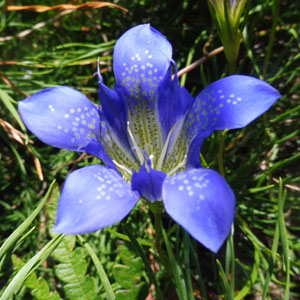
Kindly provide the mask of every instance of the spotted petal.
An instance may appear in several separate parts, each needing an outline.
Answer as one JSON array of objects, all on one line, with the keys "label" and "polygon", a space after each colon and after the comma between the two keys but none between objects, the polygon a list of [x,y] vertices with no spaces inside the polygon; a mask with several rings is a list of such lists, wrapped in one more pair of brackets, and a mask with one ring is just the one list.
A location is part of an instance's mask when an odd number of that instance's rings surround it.
[{"label": "spotted petal", "polygon": [[68,149],[75,151],[85,151],[86,146],[92,141],[99,139],[100,129],[100,122],[99,115],[95,106],[85,95],[74,89],[64,86],[45,89],[35,94],[20,102],[18,106],[22,119],[29,130],[41,140],[45,143],[55,147]]},{"label": "spotted petal", "polygon": [[252,77],[239,75],[234,75],[222,79],[215,82],[206,87],[197,97],[194,103],[187,119],[188,125],[188,133],[193,136],[206,129],[217,130],[241,128],[245,126],[269,109],[274,102],[280,98],[279,92],[267,83],[261,80]]},{"label": "spotted petal", "polygon": [[131,211],[138,201],[139,197],[136,193],[132,191],[129,185],[113,170],[100,165],[92,165],[72,172],[66,179],[59,201],[58,207],[56,224],[52,231],[68,234],[80,234],[93,232],[114,224],[121,220]]},{"label": "spotted petal", "polygon": [[153,98],[160,82],[163,78],[168,70],[172,54],[172,49],[171,45],[163,35],[150,26],[150,24],[143,24],[132,28],[123,34],[116,44],[114,50],[114,71],[117,82],[122,85],[127,96],[129,96],[131,109],[142,99],[146,100],[149,104],[151,99]]},{"label": "spotted petal", "polygon": [[206,247],[216,253],[230,232],[231,226],[234,219],[235,207],[235,198],[232,190],[220,174],[210,169],[199,168],[186,171],[165,179],[163,186],[163,200],[166,211],[171,217],[189,232],[192,236]]}]

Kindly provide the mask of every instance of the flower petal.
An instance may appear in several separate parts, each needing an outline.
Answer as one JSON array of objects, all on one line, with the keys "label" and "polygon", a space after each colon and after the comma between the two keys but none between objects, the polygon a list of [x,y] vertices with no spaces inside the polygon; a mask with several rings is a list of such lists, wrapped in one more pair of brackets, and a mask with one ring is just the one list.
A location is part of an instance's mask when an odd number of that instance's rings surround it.
[{"label": "flower petal", "polygon": [[[124,95],[128,110],[128,126],[135,140],[135,147],[136,151],[141,151],[146,150],[149,155],[154,155],[154,160],[158,160],[162,145],[161,129],[158,121],[157,106],[157,102],[159,95],[158,89],[171,63],[172,51],[171,45],[164,36],[148,24],[144,24],[132,28],[122,35],[115,45],[114,52],[114,71],[117,82],[121,87],[122,94]],[[143,164],[143,159],[139,158],[140,164]]]},{"label": "flower petal", "polygon": [[114,169],[119,175],[120,173],[116,166],[109,155],[106,152],[102,144],[97,141],[92,140],[85,148],[85,152],[94,156],[98,158],[109,168]]},{"label": "flower petal", "polygon": [[176,123],[179,132],[183,121],[188,111],[195,100],[184,87],[180,87],[177,76],[172,81],[172,66],[170,65],[169,69],[161,84],[159,88],[158,108],[160,124],[161,124],[163,135],[164,142],[165,141],[169,132]]},{"label": "flower petal", "polygon": [[204,139],[210,135],[210,132],[203,132],[194,137],[189,146],[188,150],[186,166],[186,169],[196,168],[200,168],[201,167],[200,154],[201,147],[204,140]]},{"label": "flower petal", "polygon": [[261,80],[252,77],[239,75],[234,75],[222,79],[215,82],[206,87],[197,97],[187,119],[189,126],[188,131],[190,135],[194,136],[198,133],[208,128],[215,130],[242,128],[255,119],[271,107],[273,103],[280,98],[279,92],[267,83]]},{"label": "flower petal", "polygon": [[101,82],[99,84],[99,94],[102,108],[103,116],[106,122],[110,129],[114,131],[114,135],[120,142],[124,147],[129,148],[129,144],[127,130],[127,109],[124,97],[120,96],[115,89],[111,90]]},{"label": "flower petal", "polygon": [[101,139],[103,142],[103,144],[107,143],[107,149],[109,148],[113,150],[110,154],[115,160],[120,161],[120,158],[126,156],[130,161],[131,166],[136,163],[136,159],[131,149],[132,145],[130,144],[127,127],[127,123],[128,119],[127,114],[127,109],[124,97],[120,91],[119,93],[120,87],[117,83],[114,89],[112,90],[105,86],[103,83],[99,82],[99,92],[102,109],[101,119],[105,124],[102,123],[102,134]]},{"label": "flower petal", "polygon": [[145,24],[136,26],[125,32],[117,42],[114,49],[114,71],[117,82],[122,85],[125,92],[130,99],[130,110],[142,99],[146,100],[148,103],[154,97],[159,84],[168,70],[172,55],[172,49],[171,45],[164,36],[148,24]]},{"label": "flower petal", "polygon": [[143,165],[138,173],[134,173],[132,177],[132,190],[134,190],[138,191],[141,196],[151,202],[157,201],[162,199],[162,185],[166,175],[165,173],[158,171],[149,167],[149,171],[147,171],[146,167],[144,166]]},{"label": "flower petal", "polygon": [[29,97],[18,104],[19,111],[24,122],[28,129],[41,140],[45,143],[55,147],[68,149],[75,151],[85,151],[85,147],[93,140],[98,140],[100,133],[100,121],[96,106],[84,95],[78,91],[69,87],[62,86],[45,89]]},{"label": "flower petal", "polygon": [[194,169],[183,172],[169,178],[165,179],[163,186],[163,200],[166,211],[171,217],[183,227],[197,240],[213,252],[217,252],[230,232],[231,226],[234,219],[235,209],[235,198],[231,189],[223,177],[214,170],[201,168],[199,169]]},{"label": "flower petal", "polygon": [[133,192],[128,184],[113,170],[100,165],[94,165],[75,170],[67,178],[62,190],[58,206],[56,224],[52,231],[67,234],[82,234],[96,231],[116,223],[123,219],[133,208],[136,204],[139,198],[137,194]]}]

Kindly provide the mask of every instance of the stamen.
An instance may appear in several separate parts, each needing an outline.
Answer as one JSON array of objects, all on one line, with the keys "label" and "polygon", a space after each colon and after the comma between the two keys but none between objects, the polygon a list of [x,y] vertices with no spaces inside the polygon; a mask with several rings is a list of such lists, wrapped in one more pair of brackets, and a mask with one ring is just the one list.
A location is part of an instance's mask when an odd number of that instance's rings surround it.
[{"label": "stamen", "polygon": [[127,130],[130,138],[133,145],[133,149],[134,149],[137,156],[139,160],[141,165],[143,165],[144,161],[144,157],[142,152],[138,146],[132,133],[129,126],[129,120],[127,123]]},{"label": "stamen", "polygon": [[168,148],[169,143],[171,136],[173,133],[177,125],[177,123],[175,123],[175,124],[171,129],[168,134],[167,138],[162,149],[162,151],[159,158],[156,168],[159,172],[161,170],[164,159]]},{"label": "stamen", "polygon": [[169,177],[173,175],[181,168],[185,166],[187,159],[187,155],[185,155],[183,161],[182,161],[174,168],[167,173],[168,178]]},{"label": "stamen", "polygon": [[128,175],[132,176],[132,171],[124,166],[118,163],[114,160],[113,159],[114,164],[122,170],[126,172],[127,172]]},{"label": "stamen", "polygon": [[97,61],[97,71],[98,79],[99,83],[102,83],[103,82],[103,78],[100,71],[100,59],[98,56]]},{"label": "stamen", "polygon": [[152,153],[149,157],[149,159],[151,163],[151,168],[154,169],[154,163],[153,165],[154,156]]}]

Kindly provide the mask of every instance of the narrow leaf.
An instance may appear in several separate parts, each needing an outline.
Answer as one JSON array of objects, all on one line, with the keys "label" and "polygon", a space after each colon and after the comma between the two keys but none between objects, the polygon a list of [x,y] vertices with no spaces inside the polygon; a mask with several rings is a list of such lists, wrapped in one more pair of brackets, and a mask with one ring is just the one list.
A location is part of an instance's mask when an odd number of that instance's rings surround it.
[{"label": "narrow leaf", "polygon": [[77,237],[84,246],[88,252],[91,257],[91,258],[94,263],[98,273],[101,280],[101,282],[106,292],[108,300],[114,300],[115,298],[114,293],[112,289],[111,285],[103,267],[99,259],[91,246],[84,240],[82,236],[78,235]]},{"label": "narrow leaf", "polygon": [[15,294],[17,293],[17,292],[21,287],[22,282],[40,265],[43,263],[43,262],[52,252],[61,241],[63,237],[62,235],[57,235],[49,242],[34,256],[29,260],[15,276],[8,286],[7,287],[1,297],[0,300],[7,300]]},{"label": "narrow leaf", "polygon": [[12,103],[14,101],[7,93],[0,89],[0,98],[2,101],[4,105],[13,116],[18,123],[22,130],[25,132],[26,130],[25,126],[22,121],[19,114],[16,109]]},{"label": "narrow leaf", "polygon": [[0,248],[0,260],[6,252],[10,249],[20,237],[27,229],[31,224],[32,226],[32,222],[39,213],[45,204],[49,197],[54,186],[55,182],[55,179],[51,184],[45,196],[41,201],[37,207],[27,219],[13,232]]}]

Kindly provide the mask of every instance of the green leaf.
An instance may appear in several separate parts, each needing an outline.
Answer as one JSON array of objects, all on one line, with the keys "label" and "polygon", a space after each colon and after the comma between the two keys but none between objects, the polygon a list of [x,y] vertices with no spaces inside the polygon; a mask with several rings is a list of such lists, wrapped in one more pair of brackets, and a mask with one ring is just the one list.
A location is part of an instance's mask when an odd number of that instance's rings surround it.
[{"label": "green leaf", "polygon": [[45,279],[40,277],[40,278],[37,279],[36,284],[37,284],[36,288],[32,290],[32,294],[36,299],[43,300],[48,300],[50,292],[49,287]]},{"label": "green leaf", "polygon": [[56,235],[53,239],[46,244],[41,250],[26,263],[14,277],[10,283],[4,291],[0,299],[1,300],[7,300],[15,294],[16,294],[21,287],[21,285],[27,278],[38,266],[42,264],[45,259],[49,256],[60,242],[63,236],[61,235]]},{"label": "green leaf", "polygon": [[223,289],[225,297],[226,300],[233,300],[234,298],[231,291],[230,285],[227,278],[223,268],[222,265],[218,259],[216,261],[219,272],[219,274]]},{"label": "green leaf", "polygon": [[136,254],[124,244],[121,244],[118,248],[118,249],[120,252],[120,256],[123,263],[131,268],[136,273],[140,274],[141,277],[142,271],[144,269],[144,265],[142,260],[140,257],[136,257]]},{"label": "green leaf", "polygon": [[259,253],[256,247],[254,249],[254,262],[252,270],[250,276],[249,280],[246,283],[236,296],[235,295],[234,300],[240,300],[245,299],[245,295],[246,297],[250,292],[257,280],[258,275],[259,271],[260,259]]},{"label": "green leaf", "polygon": [[162,294],[154,273],[150,265],[149,259],[147,258],[146,254],[141,246],[135,238],[132,233],[132,231],[129,225],[127,224],[123,224],[123,228],[129,237],[132,245],[138,254],[141,258],[144,264],[147,274],[154,285],[155,287],[157,298],[158,299],[163,299],[162,296]]},{"label": "green leaf", "polygon": [[140,274],[137,274],[134,269],[128,266],[117,264],[119,265],[115,265],[113,269],[113,275],[115,279],[123,288],[128,289],[133,289],[135,284],[136,284],[140,277]]},{"label": "green leaf", "polygon": [[75,281],[75,282],[64,285],[64,290],[68,299],[73,300],[87,300],[91,299],[93,300],[97,299],[96,294],[96,284],[94,279],[90,277],[85,277],[78,280]]},{"label": "green leaf", "polygon": [[130,290],[121,290],[117,291],[116,296],[116,300],[142,300],[146,299],[148,292],[148,287],[146,283],[140,283],[140,284],[134,287],[134,289]]},{"label": "green leaf", "polygon": [[89,254],[97,270],[99,276],[101,280],[101,283],[104,288],[106,292],[106,296],[108,300],[115,300],[115,296],[111,285],[107,275],[100,261],[92,247],[86,242],[82,236],[79,235],[77,236],[79,240],[83,245]]},{"label": "green leaf", "polygon": [[83,252],[83,249],[79,248],[76,248],[73,252],[69,252],[68,258],[65,261],[67,262],[59,264],[55,268],[56,274],[59,279],[63,281],[68,283],[72,283],[78,281],[83,281],[87,268],[87,264],[85,260],[85,256]]},{"label": "green leaf", "polygon": [[54,291],[53,293],[49,293],[51,294],[49,295],[48,300],[60,300],[61,298],[59,294],[57,293],[59,292]]},{"label": "green leaf", "polygon": [[0,98],[2,101],[4,105],[13,116],[18,123],[22,130],[25,132],[26,130],[24,123],[22,121],[18,112],[12,103],[15,101],[7,94],[7,93],[0,89]]},{"label": "green leaf", "polygon": [[[139,257],[135,257],[138,255],[129,247],[134,245],[132,244],[124,243],[126,244],[121,244],[118,248],[119,256],[123,264],[116,264],[113,269],[113,276],[116,281],[123,289],[119,289],[116,293],[116,299],[129,299],[134,300],[145,299],[148,293],[148,289],[149,287],[147,283],[141,282],[143,273],[145,266],[143,260]],[[135,251],[138,244],[135,240],[136,243],[134,247]]]},{"label": "green leaf", "polygon": [[37,207],[25,221],[13,232],[0,248],[0,260],[3,256],[15,243],[27,229],[32,223],[32,222],[39,213],[45,204],[49,197],[53,188],[55,181],[53,181],[50,186],[45,196],[41,201]]},{"label": "green leaf", "polygon": [[96,283],[94,279],[86,275],[87,266],[86,258],[86,254],[83,248],[79,247],[75,248],[76,236],[65,236],[61,243],[53,253],[53,255],[60,263],[55,266],[55,272],[58,278],[64,283],[63,287],[66,295],[68,299],[75,300],[85,300],[96,299],[97,289]]},{"label": "green leaf", "polygon": [[162,231],[164,240],[167,250],[169,260],[172,271],[176,289],[178,297],[181,300],[186,300],[188,299],[188,295],[186,285],[184,279],[183,273],[178,261],[176,261],[172,248],[167,235],[166,231],[163,229]]},{"label": "green leaf", "polygon": [[[53,300],[57,300],[61,299],[59,294],[55,291],[53,292],[55,293],[50,293],[50,290],[48,284],[45,279],[41,277],[37,278],[36,273],[32,272],[27,278],[24,283],[26,287],[33,291],[31,291],[31,293],[34,298],[38,300],[47,300],[51,299]],[[13,264],[16,268],[16,271],[19,271],[26,264],[22,261],[23,260],[15,255],[12,255],[12,260]]]},{"label": "green leaf", "polygon": [[[104,229],[113,235],[125,241],[131,241],[131,239],[126,235],[118,232],[110,228],[108,228]],[[150,242],[143,239],[137,238],[137,242],[141,245],[150,247],[154,247],[154,244]]]},{"label": "green leaf", "polygon": [[284,300],[288,300],[289,299],[290,291],[290,263],[289,246],[289,242],[286,227],[284,215],[284,205],[286,197],[286,191],[287,190],[283,191],[283,186],[281,178],[280,177],[279,185],[278,206],[278,219],[280,238],[282,245],[283,258],[285,266],[286,271],[285,290],[284,296]]},{"label": "green leaf", "polygon": [[55,250],[52,254],[57,260],[61,262],[66,262],[64,261],[68,260],[70,251],[71,251],[74,249],[76,241],[76,237],[72,235],[67,235],[66,237],[65,235],[62,241]]}]

